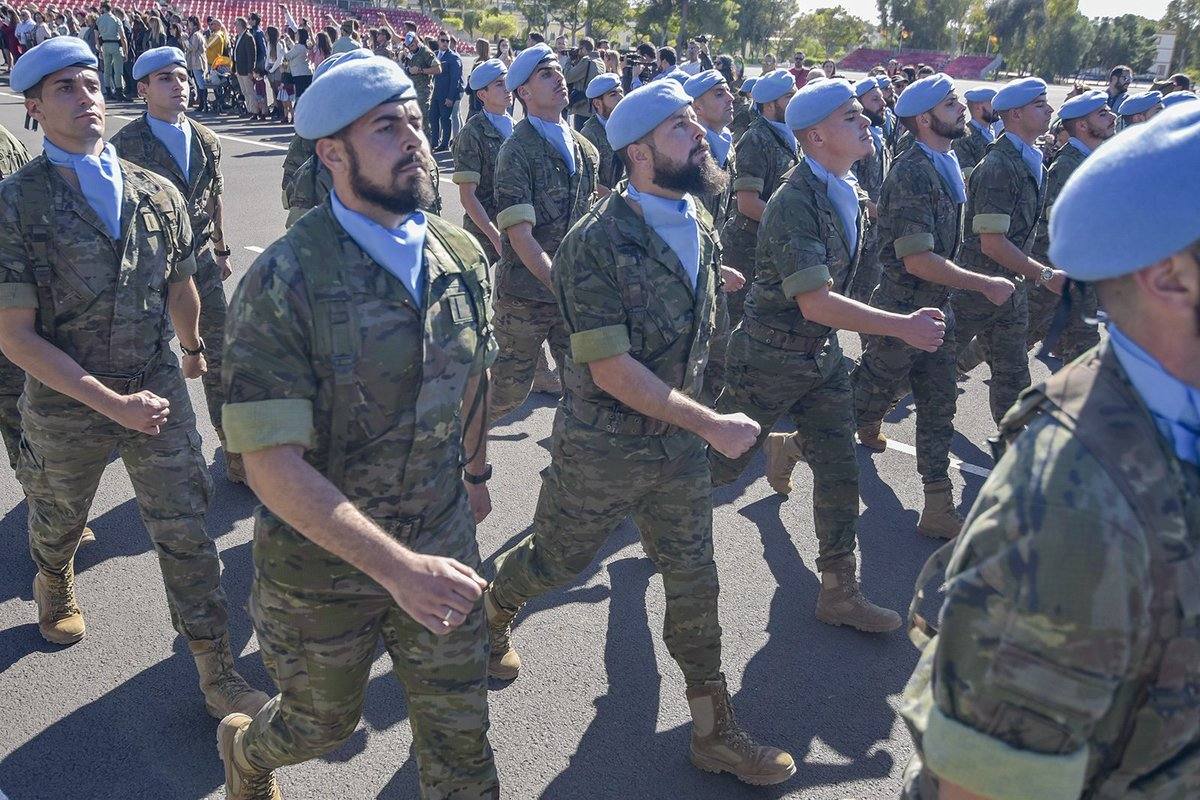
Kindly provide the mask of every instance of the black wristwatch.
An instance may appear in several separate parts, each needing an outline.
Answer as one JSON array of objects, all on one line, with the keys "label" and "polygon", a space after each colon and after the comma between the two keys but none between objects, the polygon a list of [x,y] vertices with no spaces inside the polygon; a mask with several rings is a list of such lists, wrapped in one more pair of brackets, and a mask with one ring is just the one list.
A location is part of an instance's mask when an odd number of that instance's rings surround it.
[{"label": "black wristwatch", "polygon": [[199,347],[193,350],[185,347],[180,342],[180,348],[183,353],[188,356],[197,356],[202,355],[205,351],[205,345],[203,339],[200,337],[199,343]]},{"label": "black wristwatch", "polygon": [[464,468],[463,475],[463,480],[467,483],[476,485],[485,483],[491,479],[493,470],[492,465],[488,463],[483,473],[478,475],[473,474],[469,472]]},{"label": "black wristwatch", "polygon": [[225,257],[231,256],[232,251],[228,247],[223,250],[218,249],[214,248],[214,254],[218,256]]}]

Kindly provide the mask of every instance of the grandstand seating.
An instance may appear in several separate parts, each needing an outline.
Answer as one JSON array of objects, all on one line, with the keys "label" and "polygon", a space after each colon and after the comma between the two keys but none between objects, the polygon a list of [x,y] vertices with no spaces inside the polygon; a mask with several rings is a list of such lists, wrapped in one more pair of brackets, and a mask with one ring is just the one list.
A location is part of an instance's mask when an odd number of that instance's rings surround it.
[{"label": "grandstand seating", "polygon": [[898,54],[891,50],[871,48],[859,48],[846,55],[838,65],[842,71],[857,72],[866,72],[879,65],[886,65],[889,60],[895,58],[903,65],[925,64],[956,78],[976,79],[982,77],[982,72],[992,64],[996,56],[961,55],[956,57],[944,52],[917,50],[905,50]]}]

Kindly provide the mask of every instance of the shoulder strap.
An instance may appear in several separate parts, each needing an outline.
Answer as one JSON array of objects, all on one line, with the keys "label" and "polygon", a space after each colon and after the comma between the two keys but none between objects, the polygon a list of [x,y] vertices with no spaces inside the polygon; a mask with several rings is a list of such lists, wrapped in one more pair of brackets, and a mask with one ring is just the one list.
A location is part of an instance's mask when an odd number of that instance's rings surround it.
[{"label": "shoulder strap", "polygon": [[[647,308],[645,270],[641,257],[623,252],[619,244],[623,239],[613,214],[603,214],[605,209],[599,208],[596,213],[603,215],[609,244],[613,254],[614,263],[619,271],[620,289],[628,320],[630,350],[634,353],[640,352],[644,344],[644,331]],[[614,204],[616,191],[603,202]],[[619,202],[625,202],[623,197]]]},{"label": "shoulder strap", "polygon": [[[56,310],[52,285],[53,274],[51,251],[54,230],[51,203],[53,192],[47,180],[43,191],[22,192],[22,203],[26,218],[22,227],[22,239],[28,255],[37,289],[39,307],[38,320],[41,335],[50,342],[54,340],[56,328]],[[49,163],[45,162],[48,177]]]}]

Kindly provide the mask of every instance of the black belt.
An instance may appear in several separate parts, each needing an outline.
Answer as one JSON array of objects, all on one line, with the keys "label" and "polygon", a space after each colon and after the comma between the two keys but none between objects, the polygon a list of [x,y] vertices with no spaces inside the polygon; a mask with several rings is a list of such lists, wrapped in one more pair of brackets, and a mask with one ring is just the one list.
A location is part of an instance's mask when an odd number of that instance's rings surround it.
[{"label": "black belt", "polygon": [[608,433],[641,436],[660,436],[679,430],[675,427],[663,421],[632,412],[624,412],[564,394],[562,404],[565,411],[580,422]]},{"label": "black belt", "polygon": [[141,371],[135,374],[99,373],[93,372],[89,374],[105,386],[118,394],[125,395],[136,393],[144,387],[149,376],[159,364],[160,358],[156,355]]},{"label": "black belt", "polygon": [[761,323],[749,316],[744,316],[740,324],[746,335],[755,340],[773,347],[784,350],[799,352],[811,355],[819,351],[829,339],[832,330],[820,336],[803,336],[772,328]]}]

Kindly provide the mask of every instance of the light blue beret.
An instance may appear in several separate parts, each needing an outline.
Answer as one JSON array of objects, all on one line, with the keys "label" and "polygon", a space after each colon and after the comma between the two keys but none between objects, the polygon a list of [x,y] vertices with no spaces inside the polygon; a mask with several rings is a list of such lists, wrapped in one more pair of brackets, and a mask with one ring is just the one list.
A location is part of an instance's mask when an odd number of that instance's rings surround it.
[{"label": "light blue beret", "polygon": [[1059,110],[1058,115],[1060,120],[1068,120],[1080,118],[1088,115],[1107,104],[1107,94],[1099,90],[1092,90],[1076,96],[1065,101]]},{"label": "light blue beret", "polygon": [[836,78],[806,83],[788,102],[785,113],[785,122],[791,130],[802,130],[818,123],[825,119],[847,101],[855,98],[854,88],[844,79]]},{"label": "light blue beret", "polygon": [[998,113],[1021,107],[1033,102],[1040,96],[1047,92],[1047,85],[1043,80],[1033,77],[1014,79],[1001,88],[996,94],[993,100],[993,110]]},{"label": "light blue beret", "polygon": [[499,78],[507,75],[508,69],[504,62],[497,58],[484,61],[477,65],[471,73],[467,83],[472,92],[485,88]]},{"label": "light blue beret", "polygon": [[360,59],[367,58],[373,55],[372,51],[362,48],[355,48],[355,49],[341,53],[332,54],[324,59],[314,70],[312,80],[315,80],[337,64]]},{"label": "light blue beret", "polygon": [[646,136],[681,107],[691,104],[692,100],[679,83],[673,80],[656,80],[631,91],[616,106],[609,118],[606,127],[606,132],[610,145],[616,151]]},{"label": "light blue beret", "polygon": [[752,96],[753,89],[759,79],[756,77],[752,77],[744,79],[739,90],[741,93]]},{"label": "light blue beret", "polygon": [[157,71],[175,66],[187,68],[187,63],[182,51],[175,47],[163,46],[147,50],[137,58],[132,69],[133,78],[137,81]]},{"label": "light blue beret", "polygon": [[[1196,214],[1196,189],[1193,181],[1180,180],[1180,176],[1200,174],[1200,103],[1185,103],[1160,113],[1146,123],[1126,129],[1107,145],[1099,148],[1071,175],[1057,199],[1050,218],[1050,260],[1075,280],[1096,281],[1132,273],[1163,259],[1200,240],[1200,214]],[[1120,237],[1102,235],[1104,231],[1121,231]]]},{"label": "light blue beret", "polygon": [[538,43],[521,51],[509,67],[506,79],[506,86],[510,91],[514,91],[526,82],[538,67],[549,61],[557,62],[557,58],[551,48],[544,43]]},{"label": "light blue beret", "polygon": [[969,102],[981,103],[990,102],[995,98],[997,91],[989,87],[978,87],[969,89],[964,92],[964,99]]},{"label": "light blue beret", "polygon": [[381,104],[391,100],[412,100],[417,98],[413,83],[404,71],[395,61],[381,56],[369,55],[365,57],[344,59],[315,78],[297,103],[295,111],[295,132],[304,139],[316,140],[333,135]]},{"label": "light blue beret", "polygon": [[45,77],[58,71],[75,66],[81,66],[97,70],[98,64],[96,56],[82,39],[72,36],[62,36],[49,39],[25,52],[15,63],[10,74],[10,87],[17,92],[24,92],[39,83]]},{"label": "light blue beret", "polygon": [[727,82],[724,76],[718,70],[710,69],[698,73],[687,80],[684,84],[684,90],[693,98],[699,97],[718,85]]},{"label": "light blue beret", "polygon": [[1144,112],[1161,103],[1164,97],[1157,91],[1147,91],[1127,96],[1118,107],[1117,112],[1123,116],[1130,116]]},{"label": "light blue beret", "polygon": [[757,103],[765,103],[774,101],[790,90],[795,89],[795,78],[788,70],[777,69],[759,77],[752,90],[752,98]]},{"label": "light blue beret", "polygon": [[609,92],[622,86],[620,76],[614,73],[603,73],[593,78],[588,84],[585,91],[586,96],[589,100],[598,98]]},{"label": "light blue beret", "polygon": [[854,84],[854,94],[858,99],[873,89],[879,87],[877,80],[872,77],[867,77]]},{"label": "light blue beret", "polygon": [[1165,108],[1169,108],[1175,105],[1200,99],[1195,93],[1186,91],[1179,91],[1170,93],[1164,96],[1162,102]]},{"label": "light blue beret", "polygon": [[937,73],[918,80],[909,85],[900,95],[896,102],[894,110],[898,117],[914,117],[927,112],[944,99],[955,87],[953,80],[945,74]]},{"label": "light blue beret", "polygon": [[878,85],[881,90],[890,88],[892,84],[892,81],[890,77],[885,75],[881,75],[876,78]]},{"label": "light blue beret", "polygon": [[674,80],[682,86],[689,80],[691,76],[679,67],[675,67],[669,71],[656,77],[655,80],[666,79]]}]

